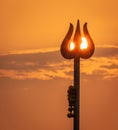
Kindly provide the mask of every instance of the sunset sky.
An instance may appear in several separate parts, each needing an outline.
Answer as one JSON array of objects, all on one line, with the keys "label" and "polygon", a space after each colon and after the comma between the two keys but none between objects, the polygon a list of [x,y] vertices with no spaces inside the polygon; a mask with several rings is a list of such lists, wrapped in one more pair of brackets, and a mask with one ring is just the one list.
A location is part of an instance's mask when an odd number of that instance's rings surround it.
[{"label": "sunset sky", "polygon": [[73,23],[75,28],[78,19],[80,20],[81,30],[84,23],[87,22],[90,34],[95,44],[95,54],[88,60],[81,59],[81,113],[80,117],[81,121],[81,130],[118,130],[118,56],[118,7],[118,0],[98,0],[58,0],[28,0],[30,1],[22,0],[2,0],[0,3],[0,130],[72,130],[73,126],[73,120],[67,118],[68,109],[67,92],[68,87],[73,84],[73,60],[64,59],[61,55],[59,49],[62,41],[68,29],[70,22]]}]

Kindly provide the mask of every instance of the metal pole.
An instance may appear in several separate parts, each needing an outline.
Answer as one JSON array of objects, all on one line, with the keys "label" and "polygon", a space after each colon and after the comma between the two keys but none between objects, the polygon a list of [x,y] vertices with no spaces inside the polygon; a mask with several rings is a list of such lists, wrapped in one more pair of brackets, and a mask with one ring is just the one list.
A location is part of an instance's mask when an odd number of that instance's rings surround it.
[{"label": "metal pole", "polygon": [[74,85],[76,88],[76,98],[74,110],[74,130],[80,130],[80,120],[79,122],[80,116],[80,58],[79,57],[75,57],[74,60]]}]

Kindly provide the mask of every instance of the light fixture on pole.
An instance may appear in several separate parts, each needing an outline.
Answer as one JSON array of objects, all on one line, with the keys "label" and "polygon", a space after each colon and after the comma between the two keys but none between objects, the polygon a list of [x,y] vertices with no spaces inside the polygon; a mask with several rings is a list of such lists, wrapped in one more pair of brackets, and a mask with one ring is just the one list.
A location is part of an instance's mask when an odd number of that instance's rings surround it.
[{"label": "light fixture on pole", "polygon": [[67,117],[74,118],[74,130],[79,130],[80,128],[80,120],[79,122],[80,116],[80,58],[82,58],[87,59],[93,55],[95,47],[92,39],[88,31],[87,27],[87,23],[86,22],[83,26],[83,29],[84,37],[81,36],[80,26],[79,19],[77,22],[77,25],[75,33],[73,40],[72,41],[73,25],[71,23],[68,31],[61,45],[61,46],[60,50],[63,57],[67,59],[74,59],[74,85],[69,87],[68,94],[69,107],[68,111],[70,112]]}]

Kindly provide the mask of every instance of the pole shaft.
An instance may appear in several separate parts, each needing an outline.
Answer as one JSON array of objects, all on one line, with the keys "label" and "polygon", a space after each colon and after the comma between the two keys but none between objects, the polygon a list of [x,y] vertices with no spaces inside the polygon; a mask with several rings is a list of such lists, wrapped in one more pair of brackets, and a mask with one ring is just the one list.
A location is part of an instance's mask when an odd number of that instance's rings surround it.
[{"label": "pole shaft", "polygon": [[80,116],[80,58],[78,57],[76,58],[74,58],[74,85],[76,88],[76,98],[74,112],[74,130],[80,130],[80,120],[79,122]]}]

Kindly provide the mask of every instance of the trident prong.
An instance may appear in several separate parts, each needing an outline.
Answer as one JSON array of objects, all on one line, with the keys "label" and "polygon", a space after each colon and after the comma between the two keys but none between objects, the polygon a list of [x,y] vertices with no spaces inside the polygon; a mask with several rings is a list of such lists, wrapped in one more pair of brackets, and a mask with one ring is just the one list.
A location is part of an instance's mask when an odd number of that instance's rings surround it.
[{"label": "trident prong", "polygon": [[69,48],[69,46],[71,42],[71,38],[73,31],[73,24],[70,23],[70,25],[67,33],[61,45],[61,46],[60,50],[63,57],[67,59],[71,59],[74,58],[74,57],[72,50],[70,53]]}]

